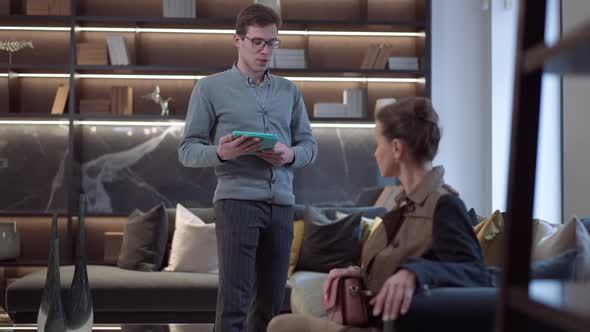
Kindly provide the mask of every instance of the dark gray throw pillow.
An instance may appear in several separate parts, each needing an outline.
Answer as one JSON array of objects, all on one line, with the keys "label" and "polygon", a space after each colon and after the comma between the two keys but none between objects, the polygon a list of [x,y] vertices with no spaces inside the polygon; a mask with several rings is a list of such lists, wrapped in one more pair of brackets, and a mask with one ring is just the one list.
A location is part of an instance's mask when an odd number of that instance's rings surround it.
[{"label": "dark gray throw pillow", "polygon": [[359,259],[361,250],[362,229],[361,224],[361,211],[351,214],[344,218],[335,221],[330,219],[319,209],[312,207],[307,207],[304,216],[304,235],[296,270],[312,271],[317,272],[328,272],[334,268],[346,267],[356,264]]},{"label": "dark gray throw pillow", "polygon": [[161,204],[144,213],[134,211],[130,216],[125,227],[121,249],[117,262],[117,266],[124,269],[144,271],[157,271],[161,269],[166,250],[166,246],[168,238],[168,222],[165,207]]},{"label": "dark gray throw pillow", "polygon": [[566,281],[571,281],[575,280],[575,273],[577,250],[575,249],[569,249],[554,257],[533,262],[531,266],[531,279],[556,279]]}]

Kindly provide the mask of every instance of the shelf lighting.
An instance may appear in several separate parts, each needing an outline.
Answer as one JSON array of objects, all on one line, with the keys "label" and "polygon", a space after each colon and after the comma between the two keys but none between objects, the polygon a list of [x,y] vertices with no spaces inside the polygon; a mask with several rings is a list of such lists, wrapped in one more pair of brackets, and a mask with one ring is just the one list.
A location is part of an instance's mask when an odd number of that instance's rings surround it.
[{"label": "shelf lighting", "polygon": [[71,74],[63,74],[43,73],[16,73],[12,74],[8,74],[8,75],[12,75],[16,77],[29,78],[69,78]]},{"label": "shelf lighting", "polygon": [[[166,28],[132,28],[110,27],[76,27],[74,31],[85,32],[116,32],[139,33],[174,33],[197,34],[235,34],[235,29],[188,29]],[[280,30],[279,35],[323,36],[352,36],[375,37],[425,37],[425,32],[407,32],[363,31],[335,31],[291,30]],[[0,26],[0,30],[21,31],[70,31],[71,27],[45,27],[23,26]]]},{"label": "shelf lighting", "polygon": [[[284,77],[292,81],[307,82],[351,82],[374,83],[425,83],[425,78],[376,78],[354,77]],[[196,80],[206,77],[203,75],[142,75],[120,74],[76,74],[75,78],[100,79],[151,79],[174,80]]]},{"label": "shelf lighting", "polygon": [[312,123],[309,125],[313,128],[348,128],[352,129],[369,128],[375,128],[376,125],[373,123]]},{"label": "shelf lighting", "polygon": [[[79,125],[102,126],[149,126],[184,126],[185,124],[184,120],[162,121],[121,121],[99,120],[78,120],[73,123]],[[370,123],[312,123],[309,125],[314,128],[349,128],[353,129],[366,128],[374,128],[376,124]]]},{"label": "shelf lighting", "polygon": [[24,26],[0,26],[0,30],[21,31],[69,31],[72,29],[69,27],[46,27]]},{"label": "shelf lighting", "polygon": [[0,77],[9,77],[9,74],[7,73],[0,73]]},{"label": "shelf lighting", "polygon": [[76,125],[81,125],[104,126],[163,126],[184,126],[184,120],[166,121],[121,121],[99,120],[78,120],[73,122]]},{"label": "shelf lighting", "polygon": [[0,120],[0,124],[8,124],[15,125],[13,124],[24,125],[65,125],[69,124],[69,120]]},{"label": "shelf lighting", "polygon": [[[34,331],[38,330],[36,325],[26,325],[24,326],[0,326],[0,331],[15,331],[17,330]],[[92,330],[102,330],[115,331],[119,331],[123,329],[119,326],[94,326],[93,325]]]},{"label": "shelf lighting", "polygon": [[196,80],[206,77],[202,75],[149,75],[127,74],[76,74],[75,77],[78,78],[103,79],[149,79],[172,80]]},{"label": "shelf lighting", "polygon": [[[185,29],[163,28],[127,28],[105,27],[76,27],[76,31],[97,32],[116,32],[145,33],[175,33],[198,34],[235,34],[235,29]],[[354,36],[377,37],[425,37],[425,32],[373,32],[351,31],[318,31],[296,30],[280,30],[278,35],[291,35],[314,36]]]}]

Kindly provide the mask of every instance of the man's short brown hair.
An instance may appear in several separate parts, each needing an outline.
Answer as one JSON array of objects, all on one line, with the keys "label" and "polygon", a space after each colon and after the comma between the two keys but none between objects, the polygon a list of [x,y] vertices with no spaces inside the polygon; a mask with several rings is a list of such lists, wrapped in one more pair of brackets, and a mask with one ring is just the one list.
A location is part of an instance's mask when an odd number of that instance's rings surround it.
[{"label": "man's short brown hair", "polygon": [[247,32],[248,27],[251,26],[265,27],[269,25],[274,24],[277,26],[277,30],[281,25],[281,19],[275,11],[269,7],[259,4],[252,4],[241,10],[237,17],[236,24],[236,34],[240,36],[245,36]]}]

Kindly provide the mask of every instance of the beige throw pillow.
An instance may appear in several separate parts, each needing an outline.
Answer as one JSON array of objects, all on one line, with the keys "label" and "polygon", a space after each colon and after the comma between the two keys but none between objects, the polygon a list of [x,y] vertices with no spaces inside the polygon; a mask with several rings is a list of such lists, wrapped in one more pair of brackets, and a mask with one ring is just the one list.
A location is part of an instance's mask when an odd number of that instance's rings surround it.
[{"label": "beige throw pillow", "polygon": [[175,231],[173,237],[168,267],[163,270],[178,272],[213,273],[218,273],[218,260],[215,228],[215,224],[206,224],[202,220],[180,204],[178,204],[176,210]]}]

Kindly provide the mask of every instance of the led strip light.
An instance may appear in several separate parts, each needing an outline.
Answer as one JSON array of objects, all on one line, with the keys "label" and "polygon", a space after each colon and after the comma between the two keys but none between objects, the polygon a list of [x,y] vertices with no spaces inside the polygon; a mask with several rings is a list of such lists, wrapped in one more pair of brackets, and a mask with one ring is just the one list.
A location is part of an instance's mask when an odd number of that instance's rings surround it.
[{"label": "led strip light", "polygon": [[[101,126],[147,126],[145,127],[153,126],[176,126],[180,127],[185,125],[184,120],[164,121],[123,121],[101,120],[75,120],[74,125]],[[0,125],[4,125],[8,124],[13,125],[17,124],[24,125],[65,125],[69,124],[69,120],[0,120]],[[374,128],[376,124],[368,123],[315,123],[313,122],[309,124],[313,128],[348,128],[353,129]]]},{"label": "led strip light", "polygon": [[[283,77],[296,82],[349,82],[372,83],[425,83],[425,78],[377,78],[355,77]],[[206,77],[203,75],[144,75],[122,74],[76,74],[75,78],[96,79],[151,79],[174,80],[196,80]]]},{"label": "led strip light", "polygon": [[[185,29],[163,28],[127,28],[105,27],[76,27],[76,31],[87,32],[117,32],[140,33],[175,33],[198,34],[235,34],[235,30],[231,29]],[[296,30],[280,30],[278,35],[291,35],[314,36],[354,36],[377,37],[425,37],[425,32],[373,32],[351,31],[318,31]]]},{"label": "led strip light", "polygon": [[[75,27],[75,31],[86,32],[116,32],[139,33],[174,33],[197,34],[235,34],[235,30],[231,29],[189,29],[167,28],[130,28],[108,27]],[[280,30],[279,35],[321,36],[352,36],[375,37],[425,37],[425,32],[394,32],[378,31],[374,32],[368,31],[330,31],[286,30]],[[23,26],[0,26],[0,30],[21,31],[61,31],[66,32],[71,30],[71,27],[45,27]]]},{"label": "led strip light", "polygon": [[0,120],[0,124],[8,124],[15,125],[13,124],[32,125],[32,124],[39,125],[67,125],[69,124],[69,120]]}]

